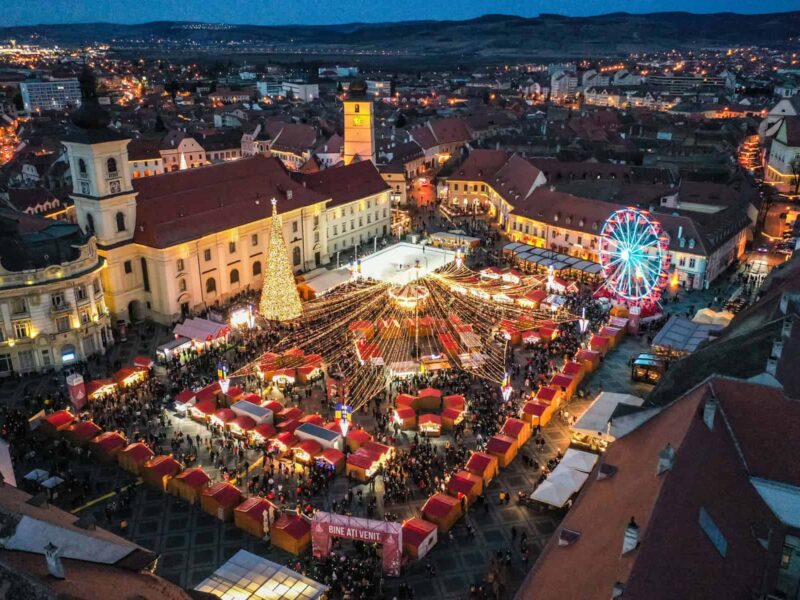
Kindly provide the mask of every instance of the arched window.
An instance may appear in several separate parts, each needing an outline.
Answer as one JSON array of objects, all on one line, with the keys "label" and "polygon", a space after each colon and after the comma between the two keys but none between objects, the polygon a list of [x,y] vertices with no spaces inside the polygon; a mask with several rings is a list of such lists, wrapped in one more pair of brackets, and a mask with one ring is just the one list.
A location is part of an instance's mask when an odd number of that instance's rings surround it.
[{"label": "arched window", "polygon": [[240,283],[239,282],[239,273],[238,269],[233,269],[230,273],[230,283],[231,285]]},{"label": "arched window", "polygon": [[86,214],[87,229],[87,233],[91,233],[90,234],[95,232],[95,225],[94,221],[93,216],[90,212]]},{"label": "arched window", "polygon": [[360,106],[359,104],[355,104],[354,107],[354,112],[356,113],[360,113]]},{"label": "arched window", "polygon": [[122,212],[116,212],[116,222],[117,232],[121,232],[126,230],[125,217]]},{"label": "arched window", "polygon": [[109,177],[117,177],[117,164],[115,158],[107,158],[107,173]]},{"label": "arched window", "polygon": [[295,247],[293,250],[293,265],[296,266],[300,266],[301,262],[301,251],[299,247]]},{"label": "arched window", "polygon": [[252,268],[252,272],[253,276],[256,276],[261,275],[262,271],[262,267],[261,262],[257,261],[253,264]]},{"label": "arched window", "polygon": [[85,161],[81,158],[80,158],[78,162],[79,172],[80,175],[85,176],[87,175],[87,169]]},{"label": "arched window", "polygon": [[216,283],[214,278],[209,278],[206,282],[206,292],[210,294],[216,292]]},{"label": "arched window", "polygon": [[182,292],[186,292],[187,288],[186,280],[184,279],[180,279],[179,282],[179,291]]}]

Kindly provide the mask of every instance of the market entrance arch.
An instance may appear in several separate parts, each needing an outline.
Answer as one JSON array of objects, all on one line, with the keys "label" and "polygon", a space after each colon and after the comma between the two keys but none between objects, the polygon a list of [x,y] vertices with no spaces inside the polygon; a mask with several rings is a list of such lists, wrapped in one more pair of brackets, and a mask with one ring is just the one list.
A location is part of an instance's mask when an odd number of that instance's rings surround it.
[{"label": "market entrance arch", "polygon": [[383,570],[385,574],[392,576],[399,576],[402,556],[402,527],[400,523],[382,521],[351,517],[319,511],[314,514],[311,525],[312,548],[313,556],[319,558],[329,556],[333,538],[343,538],[357,540],[366,543],[376,543],[382,545],[383,562]]}]

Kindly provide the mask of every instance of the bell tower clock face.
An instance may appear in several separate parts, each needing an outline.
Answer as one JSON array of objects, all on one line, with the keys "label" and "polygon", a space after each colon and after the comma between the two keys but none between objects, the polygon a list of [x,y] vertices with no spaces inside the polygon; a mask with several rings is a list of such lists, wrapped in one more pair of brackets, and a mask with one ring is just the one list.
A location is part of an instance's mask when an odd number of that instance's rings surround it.
[{"label": "bell tower clock face", "polygon": [[88,182],[81,182],[80,187],[81,185],[81,193],[84,194],[89,194],[89,186]]},{"label": "bell tower clock face", "polygon": [[119,193],[121,190],[120,182],[115,180],[110,182],[110,192],[113,193]]}]

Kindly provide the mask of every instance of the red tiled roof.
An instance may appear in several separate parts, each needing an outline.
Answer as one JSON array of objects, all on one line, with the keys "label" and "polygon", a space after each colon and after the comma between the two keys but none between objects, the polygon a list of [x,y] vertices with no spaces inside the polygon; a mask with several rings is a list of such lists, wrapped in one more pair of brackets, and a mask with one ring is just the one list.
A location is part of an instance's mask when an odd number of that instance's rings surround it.
[{"label": "red tiled roof", "polygon": [[174,478],[181,481],[190,487],[197,488],[204,486],[210,481],[210,477],[201,467],[193,467],[184,470]]},{"label": "red tiled roof", "polygon": [[360,161],[346,166],[336,167],[313,173],[298,173],[294,175],[295,179],[302,182],[310,189],[325,197],[332,198],[327,207],[334,207],[383,192],[390,188],[382,178],[379,171],[371,161]]},{"label": "red tiled roof", "polygon": [[277,198],[279,212],[283,213],[324,201],[326,197],[293,180],[277,158],[259,156],[195,169],[184,170],[155,177],[138,178],[132,182],[137,195],[137,215],[134,242],[148,247],[163,248],[270,217],[271,213],[270,198]]}]

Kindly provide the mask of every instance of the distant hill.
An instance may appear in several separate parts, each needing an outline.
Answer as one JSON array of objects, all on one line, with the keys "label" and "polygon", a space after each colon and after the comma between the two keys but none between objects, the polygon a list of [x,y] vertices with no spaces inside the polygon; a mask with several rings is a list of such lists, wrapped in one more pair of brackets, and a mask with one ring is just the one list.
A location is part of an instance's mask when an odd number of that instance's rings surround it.
[{"label": "distant hill", "polygon": [[155,49],[196,44],[202,47],[234,49],[258,48],[306,49],[354,52],[402,52],[415,55],[448,55],[454,57],[478,57],[595,56],[674,48],[757,45],[762,46],[778,46],[786,44],[800,32],[800,11],[755,15],[744,15],[732,13],[698,14],[671,12],[644,14],[615,13],[590,17],[570,17],[548,14],[533,18],[502,15],[488,15],[465,21],[416,21],[370,24],[362,23],[322,26],[300,26],[221,25],[183,22],[154,22],[132,25],[97,23],[0,28],[0,38],[75,46],[98,42],[121,48]]}]

